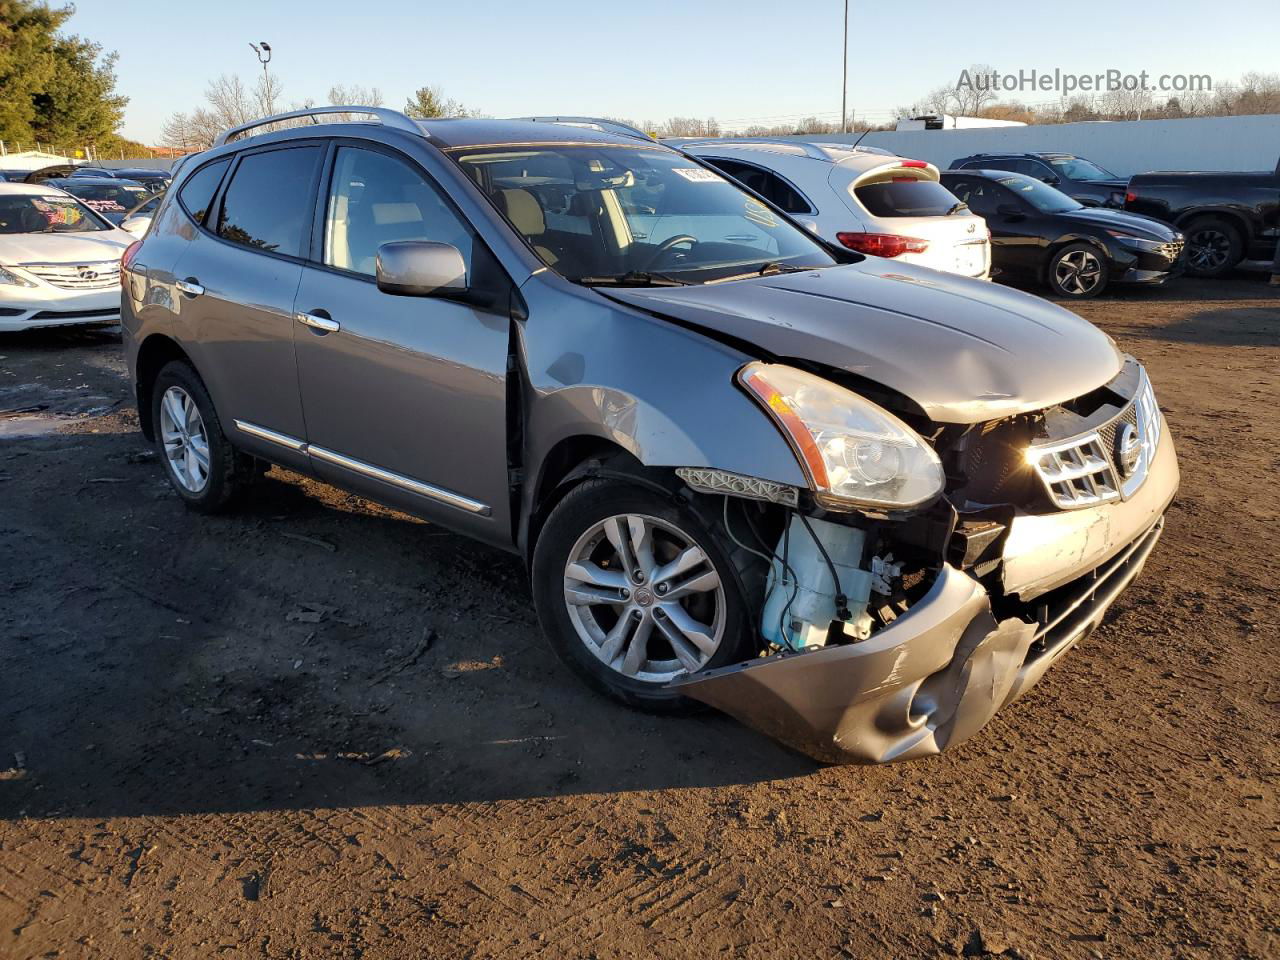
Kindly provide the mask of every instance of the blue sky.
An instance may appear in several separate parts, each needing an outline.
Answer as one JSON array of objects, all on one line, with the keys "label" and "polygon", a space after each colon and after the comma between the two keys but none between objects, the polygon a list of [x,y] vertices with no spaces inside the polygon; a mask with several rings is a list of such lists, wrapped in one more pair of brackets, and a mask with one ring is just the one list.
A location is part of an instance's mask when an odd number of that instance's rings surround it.
[{"label": "blue sky", "polygon": [[[842,0],[626,0],[617,3],[552,0],[476,3],[394,0],[308,0],[225,0],[196,4],[173,0],[81,0],[68,28],[120,53],[118,90],[130,97],[124,132],[132,138],[156,143],[165,116],[198,105],[207,80],[227,71],[251,80],[259,68],[248,41],[266,39],[274,48],[273,70],[283,82],[285,101],[323,100],[332,83],[375,85],[396,108],[417,86],[441,84],[448,94],[489,114],[576,113],[659,121],[673,115],[715,117],[727,126],[780,123],[811,114],[839,116]],[[1280,70],[1280,1],[1249,0],[1214,9],[1199,0],[1170,0],[1145,6],[1086,0],[997,6],[924,0],[890,3],[852,0],[849,48],[850,106],[875,121],[942,84],[953,84],[963,68],[978,61],[1002,70],[1059,68],[1082,73],[1114,68],[1128,72],[1209,73],[1217,84],[1248,70]]]}]

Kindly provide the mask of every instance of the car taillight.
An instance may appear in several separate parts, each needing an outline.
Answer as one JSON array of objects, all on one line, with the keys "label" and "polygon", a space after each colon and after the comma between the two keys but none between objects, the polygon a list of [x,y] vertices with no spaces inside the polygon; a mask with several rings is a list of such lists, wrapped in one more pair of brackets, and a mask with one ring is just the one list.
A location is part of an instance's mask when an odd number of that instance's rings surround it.
[{"label": "car taillight", "polygon": [[836,235],[839,242],[844,246],[854,251],[870,255],[889,258],[896,257],[906,253],[925,253],[928,248],[928,241],[913,237],[889,234],[840,232]]},{"label": "car taillight", "polygon": [[1131,191],[1127,191],[1124,196],[1125,203],[1131,203],[1137,201],[1137,195]]},{"label": "car taillight", "polygon": [[133,260],[142,244],[142,240],[135,240],[124,251],[121,258],[121,271],[129,269]]}]

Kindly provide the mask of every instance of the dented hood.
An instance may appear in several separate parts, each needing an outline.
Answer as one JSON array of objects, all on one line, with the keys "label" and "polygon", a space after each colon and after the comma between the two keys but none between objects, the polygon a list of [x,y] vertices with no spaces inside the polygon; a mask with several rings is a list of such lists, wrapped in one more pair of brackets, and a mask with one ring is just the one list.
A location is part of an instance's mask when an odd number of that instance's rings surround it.
[{"label": "dented hood", "polygon": [[860,263],[818,270],[686,287],[603,289],[597,291],[627,304],[751,344],[782,360],[793,358],[842,369],[901,393],[917,403],[933,421],[948,423],[974,423],[1047,407],[1081,395],[1111,380],[1121,370],[1122,358],[1109,337],[1082,318],[1038,297],[985,282],[869,257]]}]

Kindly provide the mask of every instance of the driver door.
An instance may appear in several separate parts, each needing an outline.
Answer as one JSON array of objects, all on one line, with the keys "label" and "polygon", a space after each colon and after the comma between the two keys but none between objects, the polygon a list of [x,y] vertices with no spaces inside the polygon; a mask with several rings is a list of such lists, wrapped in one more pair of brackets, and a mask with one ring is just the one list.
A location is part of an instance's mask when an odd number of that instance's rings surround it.
[{"label": "driver door", "polygon": [[492,283],[501,270],[468,224],[421,168],[400,154],[367,145],[338,144],[329,156],[319,210],[320,262],[305,265],[295,302],[294,340],[310,455],[317,475],[491,543],[508,545],[511,533],[506,452],[507,435],[506,386],[509,321],[507,296],[497,296],[492,307],[437,297],[399,296],[381,292],[375,282],[378,246],[392,241],[427,240],[452,244],[463,254],[469,284]]}]

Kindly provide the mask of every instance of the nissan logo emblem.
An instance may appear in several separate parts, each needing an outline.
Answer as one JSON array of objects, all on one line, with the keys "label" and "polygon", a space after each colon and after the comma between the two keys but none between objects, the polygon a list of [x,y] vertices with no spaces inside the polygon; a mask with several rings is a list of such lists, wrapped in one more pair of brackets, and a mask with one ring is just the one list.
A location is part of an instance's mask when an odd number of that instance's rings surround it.
[{"label": "nissan logo emblem", "polygon": [[1142,451],[1142,442],[1135,425],[1126,423],[1119,432],[1116,442],[1116,463],[1122,478],[1130,478],[1137,470],[1141,461]]}]

